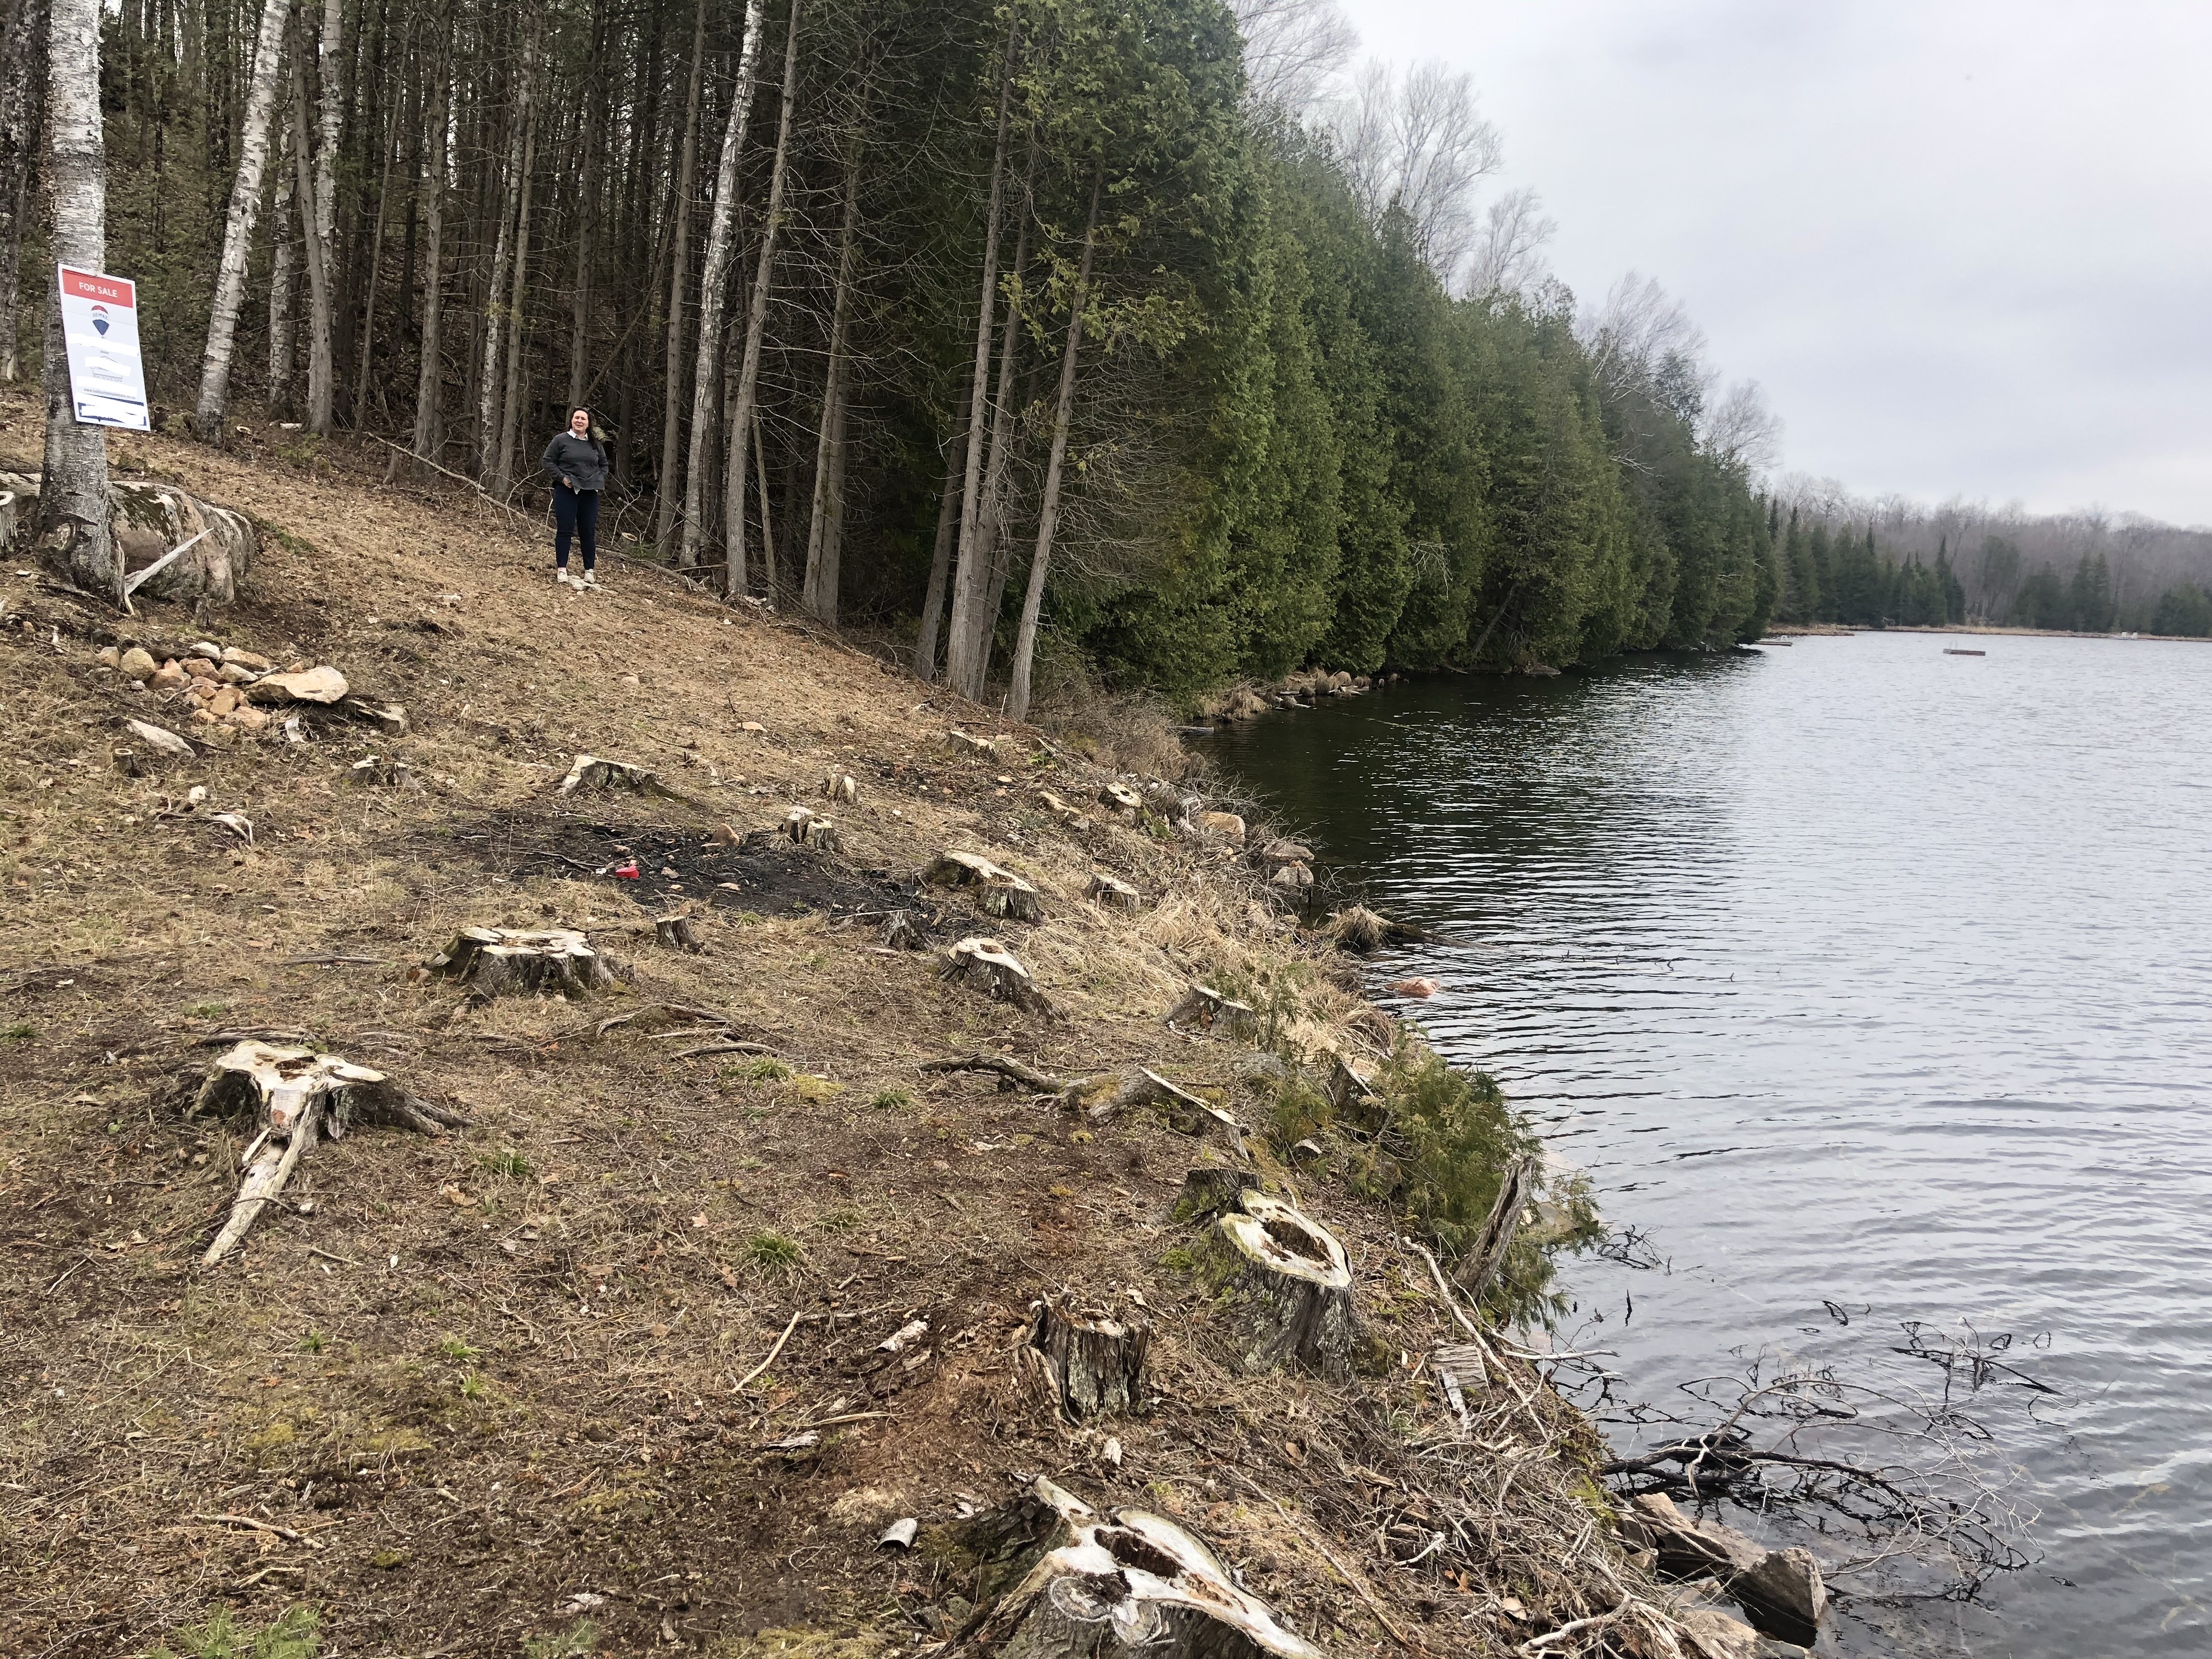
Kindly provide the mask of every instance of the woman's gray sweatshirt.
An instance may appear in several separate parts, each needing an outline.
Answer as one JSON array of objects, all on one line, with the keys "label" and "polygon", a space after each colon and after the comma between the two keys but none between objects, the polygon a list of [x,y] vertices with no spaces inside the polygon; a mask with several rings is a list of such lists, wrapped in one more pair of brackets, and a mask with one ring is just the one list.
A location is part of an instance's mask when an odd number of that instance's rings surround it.
[{"label": "woman's gray sweatshirt", "polygon": [[604,449],[587,440],[578,437],[565,429],[552,439],[541,457],[541,464],[556,481],[569,479],[578,492],[603,490],[606,483],[607,462]]}]

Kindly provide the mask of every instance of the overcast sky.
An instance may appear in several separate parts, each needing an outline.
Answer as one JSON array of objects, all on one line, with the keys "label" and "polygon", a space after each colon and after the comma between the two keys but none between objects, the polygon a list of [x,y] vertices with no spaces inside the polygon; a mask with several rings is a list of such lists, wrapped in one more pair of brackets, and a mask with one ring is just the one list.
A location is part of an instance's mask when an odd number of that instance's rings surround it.
[{"label": "overcast sky", "polygon": [[1402,64],[1432,55],[1468,70],[1506,145],[1503,185],[1533,185],[1559,224],[1553,267],[1586,301],[1633,267],[1686,300],[1727,378],[1757,378],[1786,423],[1784,468],[1838,477],[1856,492],[2023,501],[2035,511],[2098,505],[2187,524],[2212,524],[2212,0],[1343,0],[1367,52]]}]

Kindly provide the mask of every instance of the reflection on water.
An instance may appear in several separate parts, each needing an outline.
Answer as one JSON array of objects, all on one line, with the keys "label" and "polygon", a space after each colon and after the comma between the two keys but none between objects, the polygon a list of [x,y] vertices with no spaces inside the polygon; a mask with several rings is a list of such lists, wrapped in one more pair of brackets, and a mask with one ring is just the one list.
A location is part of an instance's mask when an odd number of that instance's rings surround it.
[{"label": "reflection on water", "polygon": [[[2035,1566],[1994,1582],[1979,1607],[1914,1609],[1910,1620],[1955,1652],[2053,1656],[2212,1652],[2212,646],[2002,637],[1979,659],[1944,657],[1941,636],[1864,635],[1708,660],[1647,660],[1561,679],[1433,681],[1234,730],[1212,747],[1379,908],[1442,928],[1448,938],[1383,963],[1384,978],[1416,968],[1444,981],[1436,1001],[1408,1008],[1454,1058],[1496,1073],[1565,1155],[1593,1173],[1611,1220],[1647,1230],[1667,1267],[1644,1272],[1595,1258],[1576,1265],[1577,1339],[1613,1349],[1635,1394],[1658,1401],[1742,1351],[1869,1375],[1900,1366],[1905,1322],[2014,1335],[2026,1369],[2063,1393],[2036,1411],[1993,1410],[2034,1527]],[[1898,1616],[1861,1604],[1856,1651]]]}]

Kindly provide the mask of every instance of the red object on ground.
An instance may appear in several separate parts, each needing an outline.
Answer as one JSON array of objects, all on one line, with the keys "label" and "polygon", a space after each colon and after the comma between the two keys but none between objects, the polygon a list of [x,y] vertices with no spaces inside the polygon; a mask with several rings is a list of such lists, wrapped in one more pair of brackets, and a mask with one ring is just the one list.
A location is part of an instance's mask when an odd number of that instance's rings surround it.
[{"label": "red object on ground", "polygon": [[640,879],[640,868],[635,860],[632,859],[615,867],[611,872],[617,878],[631,880]]}]

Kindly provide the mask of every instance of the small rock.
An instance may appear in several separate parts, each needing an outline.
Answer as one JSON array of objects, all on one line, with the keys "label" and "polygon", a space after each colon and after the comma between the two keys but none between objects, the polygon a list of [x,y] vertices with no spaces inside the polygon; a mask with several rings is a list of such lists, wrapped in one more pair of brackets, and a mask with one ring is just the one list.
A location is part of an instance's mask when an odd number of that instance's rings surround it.
[{"label": "small rock", "polygon": [[208,707],[210,712],[218,718],[227,715],[238,707],[240,700],[240,693],[235,686],[225,684],[222,686],[212,694],[208,702]]},{"label": "small rock", "polygon": [[252,686],[250,695],[255,702],[307,702],[333,705],[348,694],[347,682],[337,669],[325,665],[301,671],[266,675]]},{"label": "small rock", "polygon": [[1441,988],[1438,981],[1430,977],[1413,977],[1393,982],[1388,988],[1393,994],[1410,998],[1425,1000],[1434,997]]},{"label": "small rock", "polygon": [[270,715],[250,704],[242,703],[232,710],[228,716],[228,721],[243,731],[258,734],[266,730],[270,724]]},{"label": "small rock", "polygon": [[191,677],[214,681],[219,678],[219,668],[212,662],[200,656],[187,656],[181,664],[182,670]]},{"label": "small rock", "polygon": [[717,825],[713,832],[712,839],[715,843],[725,846],[734,847],[739,844],[742,838],[732,824],[725,823]]},{"label": "small rock", "polygon": [[260,677],[256,672],[235,663],[225,663],[219,670],[219,677],[224,683],[234,685],[252,684]]},{"label": "small rock", "polygon": [[189,647],[189,653],[191,658],[218,665],[223,660],[224,653],[222,647],[213,642],[202,641]]},{"label": "small rock", "polygon": [[1745,1623],[1711,1607],[1680,1607],[1673,1611],[1674,1620],[1691,1638],[1701,1659],[1760,1659],[1763,1645],[1758,1633]]},{"label": "small rock", "polygon": [[[120,666],[121,654],[117,647],[110,646],[101,649],[96,655],[95,660],[100,666],[113,669]],[[154,672],[155,665],[150,654],[137,647],[133,647],[132,655],[136,658],[143,659],[143,666],[132,668],[133,677],[142,678]]]},{"label": "small rock", "polygon": [[742,723],[739,728],[742,732],[751,734],[765,734],[766,727],[759,722],[749,720]]},{"label": "small rock", "polygon": [[191,759],[195,752],[185,738],[164,728],[141,720],[127,720],[124,723],[127,732],[146,749],[159,756],[172,759]]},{"label": "small rock", "polygon": [[191,712],[190,718],[194,722],[210,726],[216,724],[217,717],[205,707],[194,708]]},{"label": "small rock", "polygon": [[269,672],[275,666],[266,657],[234,647],[224,648],[221,658],[224,665],[242,667],[256,673]]},{"label": "small rock", "polygon": [[630,686],[637,686],[641,684],[640,677],[634,673],[620,676],[620,683]]},{"label": "small rock", "polygon": [[1292,862],[1283,865],[1275,870],[1270,879],[1271,885],[1290,891],[1302,891],[1314,886],[1315,878],[1310,866],[1301,862]]},{"label": "small rock", "polygon": [[183,688],[189,678],[180,665],[171,659],[155,671],[142,677],[154,691],[173,693]]}]

